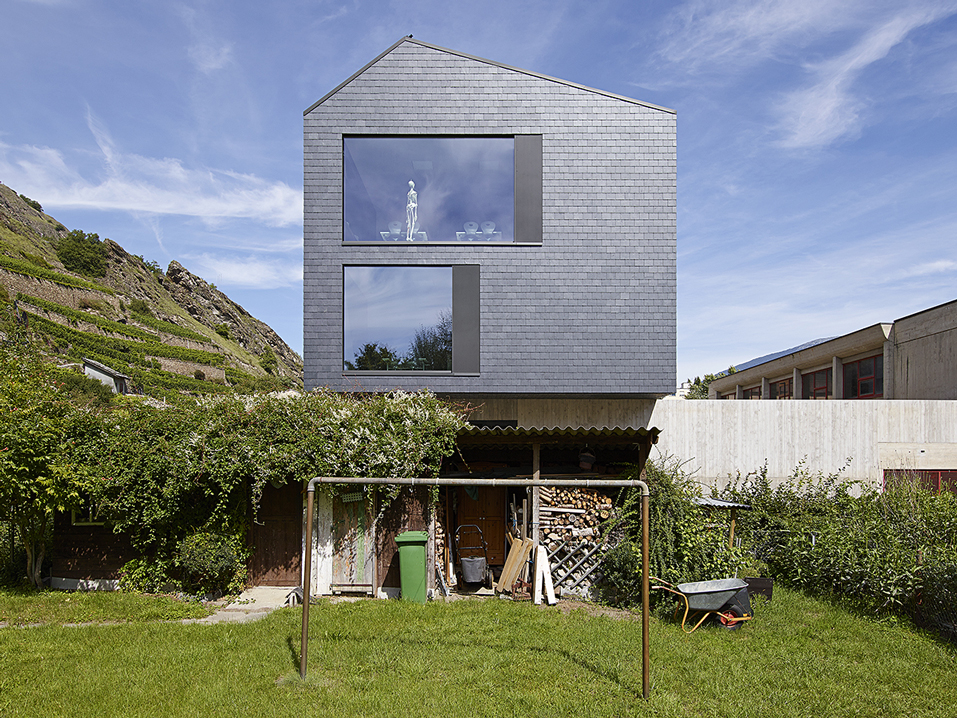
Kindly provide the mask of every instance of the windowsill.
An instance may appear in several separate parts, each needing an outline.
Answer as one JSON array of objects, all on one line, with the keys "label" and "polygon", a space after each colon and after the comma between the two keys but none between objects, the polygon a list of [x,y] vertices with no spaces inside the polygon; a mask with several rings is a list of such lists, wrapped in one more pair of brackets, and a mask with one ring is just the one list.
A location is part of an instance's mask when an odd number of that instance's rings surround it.
[{"label": "windowsill", "polygon": [[508,246],[517,246],[528,247],[543,246],[543,242],[524,242],[510,241],[512,242],[479,240],[473,241],[412,241],[398,240],[396,241],[342,241],[342,246],[379,246],[392,247],[415,246],[440,246],[473,247],[491,246],[495,247]]},{"label": "windowsill", "polygon": [[343,377],[372,376],[390,376],[415,377],[420,376],[424,377],[431,376],[453,376],[452,371],[440,371],[388,370],[343,370]]}]

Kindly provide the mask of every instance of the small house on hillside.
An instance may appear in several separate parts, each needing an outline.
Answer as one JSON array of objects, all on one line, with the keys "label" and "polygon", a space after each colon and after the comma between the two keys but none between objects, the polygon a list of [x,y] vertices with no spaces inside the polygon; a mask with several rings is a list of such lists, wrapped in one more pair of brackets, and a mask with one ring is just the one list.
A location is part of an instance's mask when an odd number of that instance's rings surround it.
[{"label": "small house on hillside", "polygon": [[114,393],[123,394],[129,393],[129,387],[130,377],[119,372],[97,361],[83,357],[83,371],[86,376],[97,380],[109,387]]}]

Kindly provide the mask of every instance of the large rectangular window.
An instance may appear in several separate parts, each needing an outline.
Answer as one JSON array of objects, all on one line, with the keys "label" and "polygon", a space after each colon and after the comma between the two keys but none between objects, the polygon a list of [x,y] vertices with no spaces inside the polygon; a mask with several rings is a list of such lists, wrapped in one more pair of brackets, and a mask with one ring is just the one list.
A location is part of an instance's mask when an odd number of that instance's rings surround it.
[{"label": "large rectangular window", "polygon": [[417,136],[410,137],[348,136],[343,138],[343,242],[410,242],[417,243],[496,242],[541,242],[541,135],[522,135],[514,137],[463,137]]},{"label": "large rectangular window", "polygon": [[343,270],[343,367],[345,371],[417,371],[477,374],[479,370],[479,267],[474,265],[452,266],[346,266]]}]

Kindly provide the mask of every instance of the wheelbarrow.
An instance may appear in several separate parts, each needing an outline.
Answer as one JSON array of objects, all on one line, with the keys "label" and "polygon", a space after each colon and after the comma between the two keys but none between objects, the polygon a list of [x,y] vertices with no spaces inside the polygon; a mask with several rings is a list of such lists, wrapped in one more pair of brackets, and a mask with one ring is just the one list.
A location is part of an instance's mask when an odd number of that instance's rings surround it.
[{"label": "wheelbarrow", "polygon": [[[465,583],[482,583],[489,587],[491,586],[491,572],[488,561],[487,545],[481,528],[477,525],[460,525],[454,535],[455,550],[460,564],[460,572],[462,579]],[[464,532],[467,537],[474,537],[477,533],[478,545],[469,545],[464,547],[460,546],[460,535]],[[463,556],[461,552],[477,552],[480,548],[483,555],[473,555]]]},{"label": "wheelbarrow", "polygon": [[[653,589],[659,589],[675,594],[679,601],[675,611],[676,617],[684,602],[684,613],[681,624],[682,630],[687,633],[692,633],[710,616],[715,616],[721,625],[731,631],[740,628],[744,621],[750,620],[753,616],[746,582],[736,578],[686,583],[675,586],[657,578],[652,579],[658,583]],[[696,623],[689,630],[686,625],[689,614]]]}]

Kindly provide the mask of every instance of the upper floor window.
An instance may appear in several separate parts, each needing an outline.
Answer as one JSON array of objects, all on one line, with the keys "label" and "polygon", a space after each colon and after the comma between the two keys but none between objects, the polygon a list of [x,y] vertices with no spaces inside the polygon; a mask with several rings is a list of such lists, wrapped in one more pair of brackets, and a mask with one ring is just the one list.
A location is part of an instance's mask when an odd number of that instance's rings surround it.
[{"label": "upper floor window", "polygon": [[844,375],[844,397],[848,399],[856,399],[879,398],[883,397],[883,355],[878,355],[857,361],[845,363],[843,367]]},{"label": "upper floor window", "polygon": [[347,242],[513,242],[515,238],[516,139],[512,137],[423,137],[348,136],[343,138],[343,240]]},{"label": "upper floor window", "polygon": [[742,392],[742,399],[762,399],[761,387],[759,384],[758,386],[745,389]]}]

